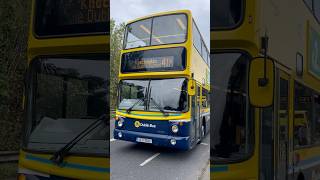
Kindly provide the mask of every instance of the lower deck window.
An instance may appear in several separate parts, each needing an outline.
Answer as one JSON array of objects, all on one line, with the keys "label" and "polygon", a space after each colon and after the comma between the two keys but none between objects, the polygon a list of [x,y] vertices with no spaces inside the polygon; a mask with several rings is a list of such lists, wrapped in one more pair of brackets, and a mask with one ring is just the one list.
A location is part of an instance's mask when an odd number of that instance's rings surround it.
[{"label": "lower deck window", "polygon": [[302,148],[306,146],[315,145],[320,145],[320,94],[309,88],[299,83],[295,83],[295,88],[294,121],[294,142],[295,148]]}]

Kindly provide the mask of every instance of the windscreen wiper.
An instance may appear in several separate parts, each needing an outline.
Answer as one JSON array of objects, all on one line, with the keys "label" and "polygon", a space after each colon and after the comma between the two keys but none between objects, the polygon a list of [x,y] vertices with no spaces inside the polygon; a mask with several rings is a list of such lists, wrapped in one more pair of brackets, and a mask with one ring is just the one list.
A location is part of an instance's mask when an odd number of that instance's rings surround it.
[{"label": "windscreen wiper", "polygon": [[145,97],[141,99],[137,99],[139,100],[136,102],[130,107],[125,111],[129,114],[130,114],[130,113],[134,107],[138,104],[143,101],[144,102],[146,98]]},{"label": "windscreen wiper", "polygon": [[64,158],[75,145],[81,140],[85,137],[91,132],[102,124],[106,122],[104,121],[107,121],[107,114],[103,114],[96,120],[92,123],[85,129],[80,133],[73,139],[63,147],[56,152],[54,154],[50,159],[53,163],[59,166],[62,166],[64,161]]},{"label": "windscreen wiper", "polygon": [[162,105],[160,105],[151,97],[150,96],[150,100],[154,101],[153,102],[160,111],[164,116],[168,116],[170,115],[166,112],[164,110],[161,106]]}]

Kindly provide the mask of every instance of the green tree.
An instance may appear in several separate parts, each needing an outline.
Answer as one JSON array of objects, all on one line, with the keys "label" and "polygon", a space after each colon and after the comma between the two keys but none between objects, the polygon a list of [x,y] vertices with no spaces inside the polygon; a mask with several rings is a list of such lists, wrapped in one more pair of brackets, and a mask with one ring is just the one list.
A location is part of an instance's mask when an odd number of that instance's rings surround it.
[{"label": "green tree", "polygon": [[27,41],[31,0],[8,0],[0,2],[0,7],[0,84],[0,150],[17,150],[19,147],[21,137],[21,128],[23,113],[22,105],[23,89],[24,88],[23,81],[23,77],[27,62]]},{"label": "green tree", "polygon": [[111,102],[110,100],[111,109],[115,109],[117,100],[117,90],[118,78],[119,68],[121,56],[121,51],[123,43],[123,40],[125,28],[125,24],[123,23],[116,23],[114,19],[111,19],[110,24],[110,36],[111,34],[110,43],[110,92]]}]

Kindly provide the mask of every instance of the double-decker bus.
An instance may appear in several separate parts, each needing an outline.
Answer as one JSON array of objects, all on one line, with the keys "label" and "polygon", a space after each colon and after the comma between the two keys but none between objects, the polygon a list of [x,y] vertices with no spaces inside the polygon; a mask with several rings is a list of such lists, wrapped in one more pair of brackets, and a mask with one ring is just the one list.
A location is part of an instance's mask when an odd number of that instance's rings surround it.
[{"label": "double-decker bus", "polygon": [[320,178],[320,58],[320,1],[316,0],[267,1],[263,0],[212,0],[211,5],[211,99],[212,104],[210,142],[211,178],[217,180],[230,179],[301,180],[312,180]]},{"label": "double-decker bus", "polygon": [[109,0],[33,0],[28,43],[28,70],[26,74],[26,86],[24,102],[25,118],[23,136],[19,159],[18,179],[109,179],[109,99],[108,95],[109,79]]},{"label": "double-decker bus", "polygon": [[118,106],[116,112],[114,138],[116,139],[140,143],[145,143],[159,146],[186,150],[193,147],[204,138],[209,131],[209,123],[210,113],[208,100],[209,86],[209,55],[208,50],[200,33],[193,19],[190,11],[186,10],[179,10],[151,15],[129,22],[126,26],[119,77]]}]

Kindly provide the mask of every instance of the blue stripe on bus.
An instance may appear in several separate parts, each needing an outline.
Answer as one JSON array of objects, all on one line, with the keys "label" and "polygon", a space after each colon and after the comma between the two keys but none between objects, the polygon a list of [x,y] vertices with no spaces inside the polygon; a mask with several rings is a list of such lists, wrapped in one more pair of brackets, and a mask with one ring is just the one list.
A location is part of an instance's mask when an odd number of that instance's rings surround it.
[{"label": "blue stripe on bus", "polygon": [[[110,168],[106,168],[91,166],[78,164],[66,162],[63,167],[67,167],[68,168],[84,170],[91,171],[106,173],[106,172],[110,172]],[[30,155],[26,155],[26,159],[28,160],[35,161],[51,165],[53,165],[55,164],[48,159],[34,156]]]},{"label": "blue stripe on bus", "polygon": [[216,167],[212,167],[210,168],[210,172],[223,172],[228,171],[228,166],[218,166]]},{"label": "blue stripe on bus", "polygon": [[[288,168],[289,174],[293,173],[293,171],[294,169],[299,170],[304,170],[318,166],[320,166],[320,157],[315,157],[311,158],[303,160],[300,161],[297,166],[289,166]],[[228,171],[228,166],[218,166],[216,167],[212,167],[210,168],[210,172],[224,172]]]},{"label": "blue stripe on bus", "polygon": [[[320,157],[315,157],[311,158],[303,160],[300,161],[297,166],[294,167],[296,169],[306,169],[311,168],[316,166],[320,166]],[[292,167],[290,168],[291,170],[292,168]]]}]

